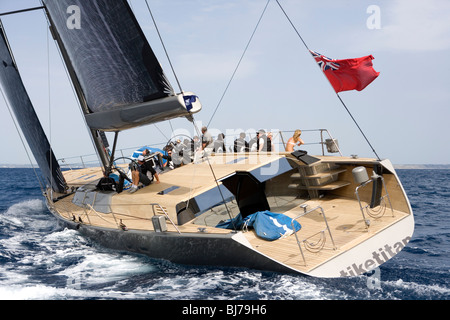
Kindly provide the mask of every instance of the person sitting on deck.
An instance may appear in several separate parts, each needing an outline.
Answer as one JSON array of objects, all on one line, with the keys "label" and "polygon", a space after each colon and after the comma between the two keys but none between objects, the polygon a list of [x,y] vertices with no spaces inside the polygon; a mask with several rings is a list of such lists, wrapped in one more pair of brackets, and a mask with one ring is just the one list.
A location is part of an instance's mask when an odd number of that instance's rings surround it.
[{"label": "person sitting on deck", "polygon": [[[140,155],[138,158],[137,163],[133,162],[130,165],[132,173],[132,185],[129,191],[131,193],[137,192],[139,183],[142,183],[145,187],[151,184],[154,177],[158,181],[155,183],[160,183],[159,176],[154,169],[150,163],[151,162],[146,162],[144,156]],[[149,171],[151,175],[151,179],[147,174]]]},{"label": "person sitting on deck", "polygon": [[162,155],[159,151],[153,154],[152,155],[148,149],[145,149],[142,153],[145,162],[150,162],[149,167],[151,167],[156,170],[157,165],[162,171],[163,169],[163,160]]},{"label": "person sitting on deck", "polygon": [[166,151],[167,155],[161,154],[162,159],[165,159],[166,161],[163,165],[163,170],[169,169],[172,170],[178,167],[179,165],[178,166],[174,164],[172,157],[172,148],[167,148]]}]

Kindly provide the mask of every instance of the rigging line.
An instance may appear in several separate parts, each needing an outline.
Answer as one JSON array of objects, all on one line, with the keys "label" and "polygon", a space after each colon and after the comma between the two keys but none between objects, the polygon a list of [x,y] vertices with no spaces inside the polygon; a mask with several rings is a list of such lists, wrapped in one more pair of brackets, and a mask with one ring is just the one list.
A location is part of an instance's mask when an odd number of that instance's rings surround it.
[{"label": "rigging line", "polygon": [[259,19],[248,42],[244,50],[234,71],[233,72],[231,77],[219,101],[207,125],[208,128],[213,119],[217,111],[223,100],[225,95],[228,90],[233,79],[246,53],[260,23],[265,13],[267,8],[270,1],[271,0],[267,0],[267,2]]},{"label": "rigging line", "polygon": [[[197,151],[195,149],[195,142],[194,145],[194,152],[193,157],[194,166],[193,173],[191,181],[189,193],[188,200],[186,204],[186,209],[189,208],[190,200],[191,200],[194,189],[194,182],[197,172],[197,167],[195,164],[196,157],[195,156]],[[190,142],[193,143],[193,142],[194,141]],[[200,144],[201,146],[201,141]],[[195,128],[194,129],[195,131]]]},{"label": "rigging line", "polygon": [[[146,4],[156,30],[163,48],[174,76],[178,86],[181,93],[183,93],[183,91],[179,80],[174,68],[167,50],[157,25],[147,0],[145,0]],[[174,131],[171,120],[169,119],[168,121],[172,131],[173,133]]]},{"label": "rigging line", "polygon": [[306,43],[303,39],[293,23],[281,5],[278,0],[276,0],[277,3],[280,8],[291,25],[295,31],[302,42],[306,48],[308,51],[309,49]]},{"label": "rigging line", "polygon": [[[378,160],[382,160],[380,158],[373,147],[361,128],[357,122],[338,93],[336,91],[336,94],[339,100],[348,113],[355,124],[372,150],[376,156]],[[310,50],[306,43],[301,36],[299,32],[285,11],[278,0],[276,0],[277,3],[287,19],[295,31],[307,50],[310,51]],[[327,78],[327,81],[330,85],[331,87],[331,83],[330,83]],[[325,77],[326,78],[325,74],[322,71],[322,73]],[[334,87],[333,90],[334,92]]]},{"label": "rigging line", "polygon": [[155,27],[161,43],[165,52],[167,58],[171,68],[174,76],[178,85],[180,92],[183,92],[182,88],[172,63],[165,45],[153,15],[147,0],[145,0],[148,10],[150,14]]},{"label": "rigging line", "polygon": [[172,131],[172,134],[170,135],[173,135],[174,131],[171,120],[169,119],[168,121]]},{"label": "rigging line", "polygon": [[14,14],[25,12],[36,10],[43,9],[44,7],[45,6],[41,6],[37,7],[29,8],[25,9],[12,11],[8,12],[0,13],[0,16],[4,16]]},{"label": "rigging line", "polygon": [[[50,32],[49,28],[46,27],[47,33],[47,68],[48,84],[47,82],[48,88],[48,103],[49,131],[49,142],[50,148],[49,153],[49,160],[48,158],[49,164],[50,172],[53,172],[53,163],[52,158],[53,154],[52,143],[52,124],[51,119],[52,121],[51,106],[51,82],[50,75],[51,77],[50,64]],[[53,198],[53,180],[52,178],[50,184],[51,198]]]},{"label": "rigging line", "polygon": [[167,137],[159,127],[155,124],[153,124],[159,132],[163,135],[167,142],[169,139]]},{"label": "rigging line", "polygon": [[[209,155],[205,152],[202,150],[214,179],[216,185],[221,197],[224,204],[227,212],[230,218],[233,225],[234,230],[237,230],[233,220],[233,218],[227,204],[225,200],[225,198],[221,189],[213,168],[209,159]],[[200,139],[200,143],[202,143],[202,140],[199,128],[198,129],[197,123],[194,118],[193,114],[192,117],[193,121],[192,121],[195,130]]]},{"label": "rigging line", "polygon": [[368,144],[379,161],[381,161],[381,160],[377,153],[364,133],[355,119],[338,93],[336,93],[336,94],[338,98],[341,102],[344,107],[354,122],[361,133]]}]

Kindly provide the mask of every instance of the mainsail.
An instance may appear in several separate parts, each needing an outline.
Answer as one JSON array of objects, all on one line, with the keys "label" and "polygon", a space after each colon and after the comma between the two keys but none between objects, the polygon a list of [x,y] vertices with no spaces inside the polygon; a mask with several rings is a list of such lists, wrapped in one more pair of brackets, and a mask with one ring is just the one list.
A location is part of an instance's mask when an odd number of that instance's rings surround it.
[{"label": "mainsail", "polygon": [[87,124],[91,129],[107,131],[118,131],[172,118],[189,115],[200,110],[201,106],[198,100],[193,104],[186,105],[185,100],[192,101],[193,94],[175,94],[126,0],[43,0],[51,24],[51,28],[61,50],[84,111]]},{"label": "mainsail", "polygon": [[66,184],[58,163],[54,155],[47,138],[28,95],[21,78],[9,46],[3,26],[0,20],[0,83],[12,109],[37,163],[44,179],[47,187],[51,186],[54,191],[64,193]]}]

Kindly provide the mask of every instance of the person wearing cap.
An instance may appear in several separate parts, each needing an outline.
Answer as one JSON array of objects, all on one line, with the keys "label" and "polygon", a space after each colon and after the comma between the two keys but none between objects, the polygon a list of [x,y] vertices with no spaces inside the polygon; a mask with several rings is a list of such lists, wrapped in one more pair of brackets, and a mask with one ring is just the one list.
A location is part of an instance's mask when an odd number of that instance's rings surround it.
[{"label": "person wearing cap", "polygon": [[[137,192],[139,183],[141,183],[145,186],[148,186],[153,181],[153,177],[156,178],[156,183],[160,183],[159,176],[149,162],[146,162],[144,156],[140,155],[137,160],[138,164],[137,166],[131,166],[132,174],[132,185],[129,191],[131,193]],[[150,172],[152,176],[152,180],[148,177],[147,172]]]}]

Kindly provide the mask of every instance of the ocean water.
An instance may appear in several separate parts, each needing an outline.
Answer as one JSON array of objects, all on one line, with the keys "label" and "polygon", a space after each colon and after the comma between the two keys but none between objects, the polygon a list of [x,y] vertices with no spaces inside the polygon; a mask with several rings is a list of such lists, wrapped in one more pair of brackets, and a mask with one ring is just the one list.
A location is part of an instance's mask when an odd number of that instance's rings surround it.
[{"label": "ocean water", "polygon": [[395,257],[380,267],[375,273],[344,279],[321,279],[289,274],[283,274],[235,268],[184,266],[136,254],[106,249],[79,235],[76,231],[62,229],[46,208],[38,185],[32,169],[0,169],[0,299],[27,300],[114,300],[118,299],[163,300],[413,300],[450,300],[450,211],[448,205],[450,198],[450,170],[397,170],[413,207],[416,224],[415,234],[409,244]]}]

